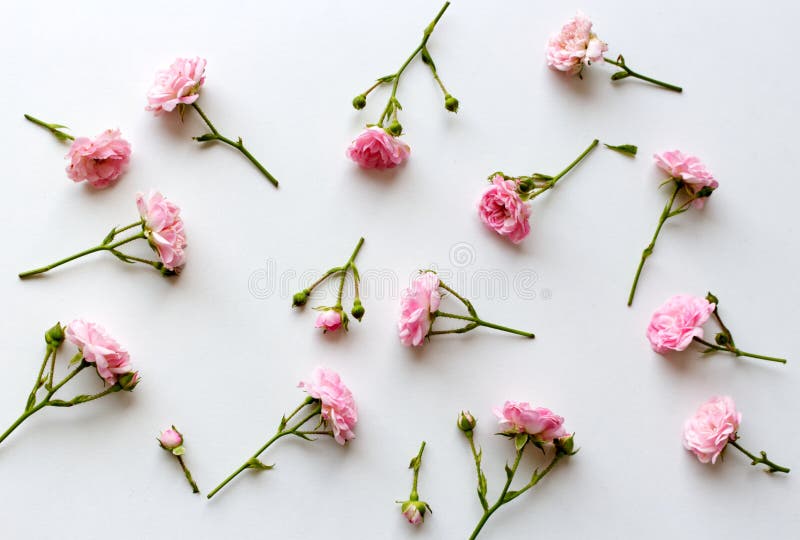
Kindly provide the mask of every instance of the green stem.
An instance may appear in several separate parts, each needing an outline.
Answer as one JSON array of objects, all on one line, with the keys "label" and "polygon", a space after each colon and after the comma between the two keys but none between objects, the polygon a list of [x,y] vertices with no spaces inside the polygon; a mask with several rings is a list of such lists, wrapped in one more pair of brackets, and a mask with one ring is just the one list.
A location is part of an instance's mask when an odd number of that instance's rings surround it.
[{"label": "green stem", "polygon": [[768,459],[766,451],[760,451],[760,457],[758,457],[748,451],[744,448],[735,440],[728,442],[731,445],[751,459],[751,465],[755,466],[760,463],[767,466],[770,473],[775,472],[789,473],[790,469],[776,464]]},{"label": "green stem", "polygon": [[662,211],[657,227],[649,245],[643,251],[640,259],[626,305],[631,306],[645,261],[652,253],[658,236],[664,224],[668,218],[675,200],[682,186],[678,182],[670,199]]},{"label": "green stem", "polygon": [[468,440],[475,464],[477,478],[478,488],[477,490],[480,502],[485,512],[488,510],[488,503],[483,492],[482,483],[481,457],[476,449],[474,442],[474,434],[472,430],[464,432]]},{"label": "green stem", "polygon": [[439,286],[451,294],[456,298],[463,303],[468,311],[473,317],[477,318],[477,314],[475,308],[469,300],[462,296],[453,289],[448,286],[440,280],[439,282]]},{"label": "green stem", "polygon": [[530,195],[529,200],[533,199],[544,192],[550,189],[564,176],[576,166],[599,144],[599,140],[595,139],[584,151],[563,170],[551,179],[546,182],[538,191]]},{"label": "green stem", "polygon": [[24,117],[31,122],[45,128],[51,132],[55,136],[59,139],[63,139],[74,140],[75,137],[64,132],[59,129],[59,127],[66,127],[64,126],[58,126],[54,124],[50,124],[36,118],[28,114],[24,114]]},{"label": "green stem", "polygon": [[787,360],[783,358],[769,356],[756,354],[743,351],[732,345],[730,348],[715,344],[698,337],[694,337],[693,340],[705,346],[718,351],[729,352],[738,357],[742,356],[785,364],[787,363]]},{"label": "green stem", "polygon": [[56,349],[48,344],[46,349],[46,353],[43,360],[34,385],[26,403],[26,411],[33,407],[35,403],[37,393],[44,381],[42,379],[48,361],[51,355],[55,355]]},{"label": "green stem", "polygon": [[358,241],[356,246],[347,262],[342,267],[342,274],[340,279],[339,290],[338,288],[336,307],[341,309],[342,305],[341,302],[348,269],[353,265],[354,261],[364,242],[364,238],[362,236]]},{"label": "green stem", "polygon": [[426,441],[422,441],[419,451],[415,458],[412,462],[413,466],[413,474],[412,489],[410,495],[409,500],[414,501],[418,501],[419,498],[417,489],[418,485],[418,478],[421,465],[422,455],[426,445]]},{"label": "green stem", "polygon": [[277,189],[279,184],[276,178],[247,150],[243,144],[241,137],[234,141],[220,134],[196,102],[191,105],[198,113],[210,129],[212,133],[193,138],[200,142],[216,140],[226,144],[236,149],[246,157]]},{"label": "green stem", "polygon": [[35,275],[46,272],[66,263],[74,260],[89,254],[101,251],[113,251],[118,247],[135,240],[145,238],[144,233],[138,233],[138,234],[111,244],[103,245],[102,244],[85,250],[46,266],[20,273],[19,278],[23,279]]},{"label": "green stem", "polygon": [[187,481],[191,487],[193,493],[199,493],[200,491],[190,472],[183,459],[181,455],[176,456],[176,457],[185,475]]},{"label": "green stem", "polygon": [[433,315],[449,318],[468,321],[472,322],[478,325],[514,334],[529,338],[534,338],[535,334],[531,333],[488,322],[476,317],[458,315],[440,311],[436,311]]},{"label": "green stem", "polygon": [[608,58],[604,58],[605,62],[609,63],[622,69],[627,73],[627,76],[631,76],[657,85],[669,90],[677,92],[682,92],[682,88],[678,86],[655,79],[638,73],[629,68],[623,61],[615,61]]}]

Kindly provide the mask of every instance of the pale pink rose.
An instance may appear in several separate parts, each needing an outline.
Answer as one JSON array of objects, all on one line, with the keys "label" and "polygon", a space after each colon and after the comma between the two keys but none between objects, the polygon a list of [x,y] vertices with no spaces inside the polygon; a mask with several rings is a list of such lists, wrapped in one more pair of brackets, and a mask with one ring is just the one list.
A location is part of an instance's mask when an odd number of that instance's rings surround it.
[{"label": "pale pink rose", "polygon": [[517,191],[517,183],[512,180],[505,180],[502,176],[498,175],[493,178],[492,183],[483,194],[478,205],[479,216],[483,223],[502,236],[507,236],[512,243],[519,244],[530,232],[529,220],[531,213],[531,208],[529,203],[522,201]]},{"label": "pale pink rose", "polygon": [[317,317],[315,327],[324,329],[325,332],[333,332],[339,329],[342,325],[342,314],[337,310],[331,309],[327,310],[321,311]]},{"label": "pale pink rose", "polygon": [[66,156],[70,162],[66,169],[68,177],[75,182],[85,181],[94,188],[102,189],[109,186],[120,177],[130,160],[131,146],[128,141],[122,138],[119,130],[107,129],[93,140],[86,137],[79,137],[74,140]]},{"label": "pale pink rose", "polygon": [[169,428],[161,432],[158,439],[162,447],[168,450],[173,450],[177,448],[183,444],[183,439],[181,434],[174,428]]},{"label": "pale pink rose", "polygon": [[206,65],[206,60],[198,57],[191,59],[177,58],[168,69],[157,71],[155,81],[147,95],[148,104],[146,110],[153,111],[155,115],[159,115],[163,112],[172,112],[178,104],[188,105],[194,103],[199,97],[198,93],[205,80],[204,73]]},{"label": "pale pink rose", "polygon": [[419,503],[415,501],[406,501],[401,507],[401,512],[412,525],[419,525],[423,523],[424,519],[424,512],[425,510],[424,503]]},{"label": "pale pink rose", "polygon": [[335,439],[338,443],[343,445],[346,441],[356,438],[353,430],[357,422],[357,409],[351,392],[342,382],[338,374],[330,370],[319,367],[312,372],[310,380],[301,382],[297,385],[303,389],[313,398],[320,400],[321,404],[321,416],[331,428]]},{"label": "pale pink rose", "polygon": [[431,313],[436,312],[439,308],[441,297],[439,290],[439,278],[434,272],[423,272],[416,277],[409,288],[404,290],[401,295],[401,312],[398,324],[399,337],[402,343],[407,346],[420,346],[430,331],[432,323]]},{"label": "pale pink rose", "polygon": [[162,196],[161,192],[151,191],[146,197],[141,193],[137,194],[136,202],[140,215],[144,221],[145,234],[151,245],[157,252],[165,268],[171,271],[177,271],[185,264],[186,258],[184,250],[187,244],[184,229],[184,224],[180,214],[180,208]]},{"label": "pale pink rose", "polygon": [[727,396],[714,396],[698,408],[694,415],[685,422],[683,433],[683,446],[690,451],[703,463],[714,463],[729,442],[736,440],[736,435],[741,419],[741,413],[737,412],[732,398]]},{"label": "pale pink rose", "polygon": [[347,150],[348,157],[362,168],[383,170],[393,168],[399,165],[409,157],[410,147],[395,137],[386,132],[383,128],[375,126],[366,129],[353,141]]},{"label": "pale pink rose", "polygon": [[654,351],[661,354],[671,351],[683,351],[691,344],[694,337],[702,338],[704,334],[702,326],[709,318],[714,311],[716,305],[703,298],[686,295],[676,295],[669,299],[653,313],[647,329],[647,337]]},{"label": "pale pink rose", "polygon": [[493,411],[499,421],[502,432],[509,434],[526,433],[533,436],[538,440],[545,442],[551,442],[555,439],[568,435],[563,426],[564,418],[555,414],[547,408],[540,407],[534,408],[527,402],[506,401],[502,408],[496,407]]},{"label": "pale pink rose", "polygon": [[76,346],[82,354],[85,361],[94,364],[98,373],[108,384],[112,385],[117,383],[119,376],[132,372],[128,351],[124,349],[112,338],[106,332],[104,328],[97,324],[76,319],[67,325],[65,333],[67,340]]},{"label": "pale pink rose", "polygon": [[[658,167],[667,172],[671,177],[682,181],[691,194],[695,194],[704,188],[716,189],[719,184],[712,174],[698,158],[692,155],[685,154],[677,150],[654,154],[654,159]],[[692,201],[693,207],[703,208],[707,197],[701,197]]]},{"label": "pale pink rose", "polygon": [[604,53],[608,50],[607,44],[599,39],[592,31],[592,22],[583,13],[579,12],[561,28],[560,32],[552,35],[547,43],[546,52],[547,65],[557,70],[575,75],[580,73],[585,65],[589,65],[593,62],[602,62]]}]

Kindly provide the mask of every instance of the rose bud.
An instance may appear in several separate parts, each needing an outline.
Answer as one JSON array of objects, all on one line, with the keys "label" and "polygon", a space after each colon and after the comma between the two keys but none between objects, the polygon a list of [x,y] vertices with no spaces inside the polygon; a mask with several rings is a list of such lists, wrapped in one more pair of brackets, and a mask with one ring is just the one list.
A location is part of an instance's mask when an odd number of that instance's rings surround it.
[{"label": "rose bud", "polygon": [[391,135],[396,136],[400,136],[402,133],[402,125],[396,119],[388,126],[387,130]]},{"label": "rose bud", "polygon": [[337,331],[344,323],[346,327],[346,320],[343,316],[343,313],[337,309],[323,309],[318,316],[315,325],[316,328],[322,328],[324,333]]},{"label": "rose bud", "polygon": [[448,93],[445,97],[445,109],[451,112],[457,113],[459,106],[459,101]]},{"label": "rose bud", "polygon": [[351,311],[351,315],[357,320],[360,321],[365,314],[365,310],[359,298],[354,301],[353,307]]},{"label": "rose bud", "polygon": [[364,94],[360,94],[353,99],[352,104],[355,109],[359,110],[363,109],[366,105],[366,97]]},{"label": "rose bud", "polygon": [[172,427],[162,431],[158,438],[158,442],[163,449],[170,451],[174,454],[179,455],[183,453],[183,438],[181,433],[173,425]]},{"label": "rose bud", "polygon": [[48,330],[45,335],[45,340],[48,345],[54,348],[58,348],[65,338],[64,330],[60,323],[58,323]]},{"label": "rose bud", "polygon": [[293,295],[293,307],[299,307],[305,305],[307,302],[310,292],[307,288]]},{"label": "rose bud", "polygon": [[411,524],[416,525],[423,523],[425,514],[429,508],[428,504],[422,501],[410,501],[410,500],[403,503],[401,507],[401,512]]},{"label": "rose bud", "polygon": [[134,372],[130,372],[119,377],[117,381],[123,391],[133,391],[140,381],[138,370]]},{"label": "rose bud", "polygon": [[476,421],[469,411],[462,411],[458,417],[457,424],[460,429],[465,432],[469,432],[473,431],[476,425]]}]

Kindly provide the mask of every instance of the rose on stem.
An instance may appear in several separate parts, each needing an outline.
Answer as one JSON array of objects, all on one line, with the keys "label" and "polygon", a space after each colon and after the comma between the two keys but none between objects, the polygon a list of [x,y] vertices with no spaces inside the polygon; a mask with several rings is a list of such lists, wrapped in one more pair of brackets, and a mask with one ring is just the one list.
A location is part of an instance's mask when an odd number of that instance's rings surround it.
[{"label": "rose on stem", "polygon": [[419,525],[423,523],[426,512],[432,512],[430,505],[426,502],[419,500],[418,489],[418,479],[422,461],[422,456],[427,442],[422,441],[420,448],[416,456],[410,461],[409,468],[413,470],[413,478],[411,491],[408,500],[402,501],[394,501],[401,505],[401,512],[412,525]]},{"label": "rose on stem", "polygon": [[161,432],[157,439],[161,448],[171,453],[177,460],[184,474],[187,481],[195,494],[200,492],[199,488],[194,480],[190,471],[186,465],[183,457],[185,453],[183,433],[182,435],[173,424],[171,427]]}]

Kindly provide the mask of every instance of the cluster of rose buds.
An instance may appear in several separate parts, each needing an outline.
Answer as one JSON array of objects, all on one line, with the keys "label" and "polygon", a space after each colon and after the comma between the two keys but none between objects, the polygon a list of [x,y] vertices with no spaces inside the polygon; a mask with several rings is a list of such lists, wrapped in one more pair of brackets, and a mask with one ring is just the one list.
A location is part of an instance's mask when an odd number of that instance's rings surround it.
[{"label": "cluster of rose buds", "polygon": [[[675,150],[655,154],[654,158],[657,166],[670,175],[661,185],[672,184],[673,191],[659,218],[657,226],[650,243],[643,251],[637,269],[629,295],[627,305],[631,306],[645,261],[653,252],[657,238],[665,222],[669,219],[683,213],[692,207],[700,209],[704,207],[705,202],[719,186],[718,182],[705,166],[697,157]],[[677,200],[682,193],[682,201]]]},{"label": "cluster of rose buds", "polygon": [[349,319],[342,306],[342,300],[347,273],[352,270],[354,283],[354,297],[351,315],[360,322],[365,313],[360,297],[360,277],[355,260],[364,242],[363,236],[358,242],[348,261],[341,266],[333,267],[326,272],[316,281],[309,286],[293,296],[293,307],[301,307],[306,304],[313,290],[329,278],[335,276],[339,276],[339,282],[336,303],[332,306],[320,306],[313,308],[320,312],[316,320],[315,326],[322,329],[324,333],[337,331],[340,327],[347,331]]},{"label": "cluster of rose buds", "polygon": [[546,51],[546,60],[548,65],[555,70],[582,78],[583,69],[593,63],[599,63],[606,62],[620,68],[621,71],[616,72],[611,76],[611,80],[616,81],[631,77],[637,78],[676,92],[682,92],[682,88],[638,73],[626,65],[624,57],[620,54],[615,61],[604,57],[608,49],[608,45],[600,39],[592,30],[593,25],[590,19],[580,11],[575,16],[562,26],[559,32],[553,34],[547,42]]},{"label": "cluster of rose buds", "polygon": [[530,201],[554,187],[557,182],[573,168],[597,146],[599,140],[595,139],[584,152],[563,170],[554,176],[536,173],[526,176],[510,177],[499,171],[492,174],[488,177],[491,184],[484,192],[478,204],[478,211],[481,221],[488,227],[501,236],[507,237],[513,244],[519,244],[530,232],[529,220],[531,212]]},{"label": "cluster of rose buds", "polygon": [[[156,191],[152,191],[146,196],[139,192],[135,198],[140,217],[140,220],[125,226],[112,228],[99,245],[82,251],[43,267],[20,273],[19,278],[26,278],[49,271],[63,264],[93,253],[107,251],[120,260],[130,264],[141,263],[152,267],[166,276],[175,275],[181,271],[186,261],[185,251],[186,239],[183,220],[180,216],[180,208]],[[158,261],[143,258],[122,252],[119,248],[136,240],[146,240],[158,257]],[[118,240],[118,236],[130,230],[129,236]]]},{"label": "cluster of rose buds", "polygon": [[[523,336],[529,338],[535,338],[534,334],[488,322],[480,318],[471,302],[443,283],[435,272],[429,270],[425,270],[415,277],[410,287],[402,292],[401,299],[401,310],[398,331],[400,340],[403,345],[416,347],[422,345],[424,341],[434,335],[451,334],[461,334],[482,326]],[[460,301],[467,309],[469,315],[460,315],[441,311],[439,308],[442,297],[441,289],[449,293]],[[466,322],[465,326],[454,329],[444,330],[433,330],[432,325],[437,318],[448,318]]]},{"label": "cluster of rose buds", "polygon": [[193,493],[199,493],[199,489],[184,461],[183,455],[185,454],[184,442],[184,438],[174,425],[162,431],[157,439],[161,448],[171,453],[178,461],[185,475],[187,481],[192,489]]},{"label": "cluster of rose buds", "polygon": [[[139,382],[139,373],[132,368],[128,352],[98,324],[78,319],[70,323],[65,327],[58,323],[45,333],[46,351],[32,389],[27,400],[23,414],[0,436],[0,444],[20,425],[31,416],[47,407],[70,407],[96,400],[120,391],[132,391]],[[68,400],[54,398],[56,393],[82,371],[90,366],[94,367],[97,374],[108,385],[104,390],[92,395],[80,394]],[[57,382],[55,378],[57,354],[65,340],[77,347],[78,351],[69,362],[67,372],[64,378]],[[38,398],[44,389],[44,397]]]},{"label": "cluster of rose buds", "polygon": [[402,107],[397,97],[398,86],[404,70],[418,54],[431,71],[434,79],[443,93],[445,109],[456,114],[460,103],[447,90],[440,78],[435,64],[427,47],[427,43],[436,25],[451,3],[446,2],[432,22],[425,28],[421,42],[395,73],[378,78],[374,84],[353,99],[352,104],[355,109],[360,110],[366,106],[368,95],[377,88],[385,84],[391,84],[391,94],[376,124],[367,124],[366,128],[351,144],[347,150],[347,156],[362,168],[383,170],[393,168],[403,163],[410,155],[410,147],[398,139],[403,133],[403,128],[398,119],[398,112]]}]

